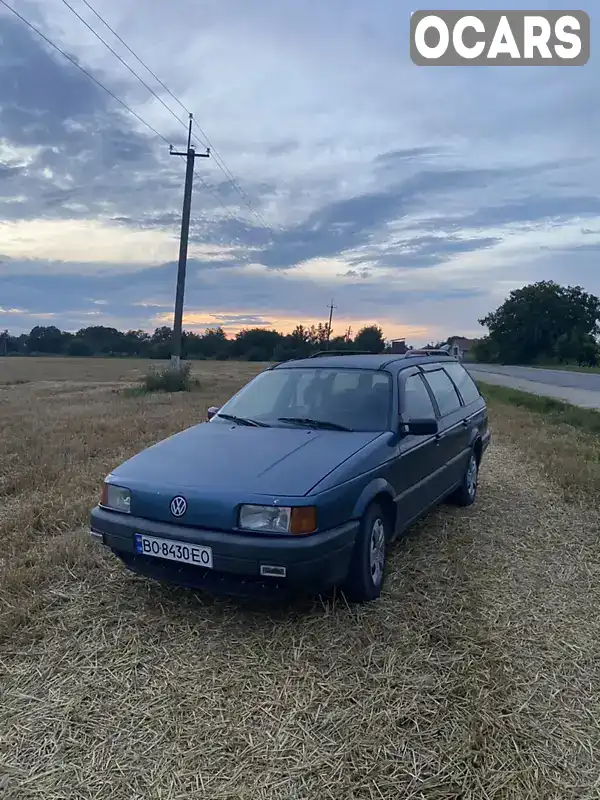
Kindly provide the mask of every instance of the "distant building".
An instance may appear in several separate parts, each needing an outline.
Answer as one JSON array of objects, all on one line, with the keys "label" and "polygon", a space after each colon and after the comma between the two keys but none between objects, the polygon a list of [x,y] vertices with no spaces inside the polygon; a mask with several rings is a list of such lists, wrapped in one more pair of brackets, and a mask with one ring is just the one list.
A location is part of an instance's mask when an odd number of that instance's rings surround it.
[{"label": "distant building", "polygon": [[404,354],[409,350],[406,344],[406,340],[404,339],[397,339],[391,340],[391,350],[392,354]]},{"label": "distant building", "polygon": [[470,339],[463,337],[453,337],[448,340],[448,344],[450,349],[450,353],[461,360],[468,360],[471,349],[476,341],[476,339]]}]

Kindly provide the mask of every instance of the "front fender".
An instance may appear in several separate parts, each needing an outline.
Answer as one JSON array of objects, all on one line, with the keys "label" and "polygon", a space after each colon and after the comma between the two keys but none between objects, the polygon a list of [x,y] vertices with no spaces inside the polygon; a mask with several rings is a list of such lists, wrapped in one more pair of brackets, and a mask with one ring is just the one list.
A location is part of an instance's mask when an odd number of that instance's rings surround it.
[{"label": "front fender", "polygon": [[359,496],[355,504],[352,517],[355,518],[360,518],[363,514],[367,507],[378,494],[384,493],[388,495],[393,502],[395,500],[396,494],[393,488],[389,482],[383,478],[376,478],[366,485]]}]

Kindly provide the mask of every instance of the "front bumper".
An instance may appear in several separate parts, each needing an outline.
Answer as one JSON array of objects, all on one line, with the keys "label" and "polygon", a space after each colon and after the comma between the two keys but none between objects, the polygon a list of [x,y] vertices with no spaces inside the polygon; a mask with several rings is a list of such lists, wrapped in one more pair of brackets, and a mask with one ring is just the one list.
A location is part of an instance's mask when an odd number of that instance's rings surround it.
[{"label": "front bumper", "polygon": [[[352,521],[335,529],[300,537],[288,537],[213,531],[174,525],[107,511],[96,506],[91,513],[91,535],[113,551],[130,570],[139,574],[190,588],[201,589],[218,594],[241,596],[263,596],[283,594],[316,594],[342,582],[346,576],[353,547],[360,522]],[[134,545],[135,532],[183,542],[211,547],[213,552],[213,570],[138,554]],[[264,577],[261,573],[261,566],[285,567],[285,578]]]}]

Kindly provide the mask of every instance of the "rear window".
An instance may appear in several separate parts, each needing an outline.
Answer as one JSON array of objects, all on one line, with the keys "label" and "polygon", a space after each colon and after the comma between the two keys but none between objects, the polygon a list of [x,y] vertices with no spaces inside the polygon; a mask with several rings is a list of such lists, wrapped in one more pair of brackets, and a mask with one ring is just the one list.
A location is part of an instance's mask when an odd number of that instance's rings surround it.
[{"label": "rear window", "polygon": [[475,383],[465,368],[461,364],[455,363],[444,364],[444,369],[455,383],[466,406],[467,405],[477,400],[481,397],[479,390]]}]

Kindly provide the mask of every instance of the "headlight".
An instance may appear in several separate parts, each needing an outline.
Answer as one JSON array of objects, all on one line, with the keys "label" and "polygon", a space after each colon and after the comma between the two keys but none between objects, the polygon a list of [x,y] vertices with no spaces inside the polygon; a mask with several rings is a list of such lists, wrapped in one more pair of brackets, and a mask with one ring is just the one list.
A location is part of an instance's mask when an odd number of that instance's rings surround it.
[{"label": "headlight", "polygon": [[253,505],[244,505],[240,507],[239,522],[239,527],[248,530],[261,532],[292,534],[307,534],[312,533],[317,530],[316,517],[316,509],[312,507],[288,507]]},{"label": "headlight", "polygon": [[108,509],[125,513],[130,513],[131,498],[131,494],[129,489],[108,483],[104,483],[103,486],[99,505]]}]

